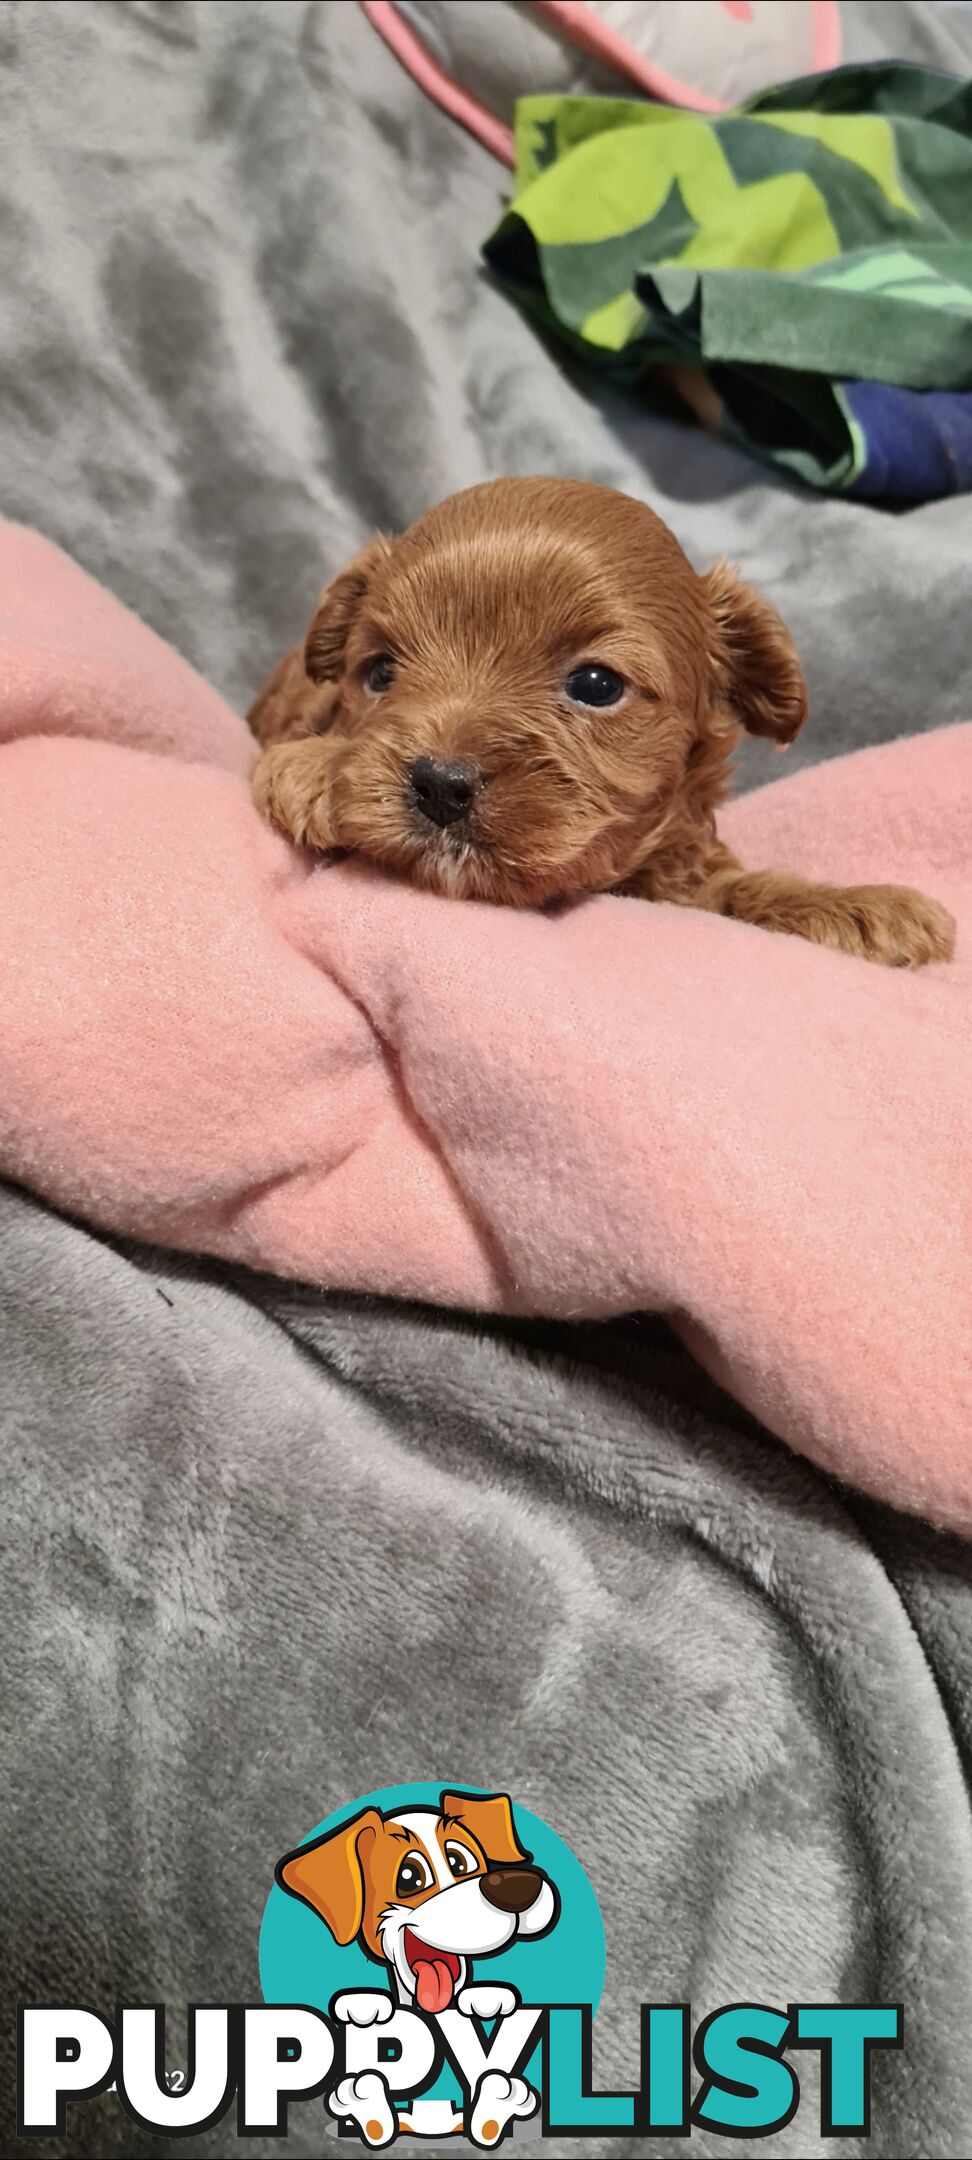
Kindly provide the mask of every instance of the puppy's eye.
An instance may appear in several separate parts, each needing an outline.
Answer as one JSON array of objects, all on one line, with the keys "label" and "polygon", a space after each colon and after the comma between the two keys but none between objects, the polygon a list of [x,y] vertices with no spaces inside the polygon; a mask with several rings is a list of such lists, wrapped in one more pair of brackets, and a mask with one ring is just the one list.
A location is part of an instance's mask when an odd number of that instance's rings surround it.
[{"label": "puppy's eye", "polygon": [[471,1852],[460,1844],[455,1842],[448,1842],[445,1847],[445,1853],[451,1873],[457,1880],[476,1872],[476,1863]]},{"label": "puppy's eye", "polygon": [[381,694],[389,688],[395,677],[397,664],[389,653],[377,655],[369,664],[366,673],[367,686],[374,693]]},{"label": "puppy's eye", "polygon": [[425,1859],[416,1852],[410,1852],[401,1863],[396,1880],[396,1896],[407,1898],[415,1895],[429,1887],[433,1880],[431,1870]]},{"label": "puppy's eye", "polygon": [[621,701],[626,688],[625,681],[617,672],[607,667],[595,664],[588,664],[575,669],[568,677],[565,684],[566,695],[573,701],[591,707],[610,707]]}]

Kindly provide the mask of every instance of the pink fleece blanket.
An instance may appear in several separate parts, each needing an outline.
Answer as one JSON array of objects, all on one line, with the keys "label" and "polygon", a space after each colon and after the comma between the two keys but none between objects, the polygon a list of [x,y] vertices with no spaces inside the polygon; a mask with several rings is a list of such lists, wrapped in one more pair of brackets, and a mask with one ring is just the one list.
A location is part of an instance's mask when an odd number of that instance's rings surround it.
[{"label": "pink fleece blanket", "polygon": [[423,896],[361,865],[315,866],[263,826],[247,799],[252,746],[244,726],[182,661],[46,542],[14,526],[0,527],[0,1169],[100,1226],[320,1283],[510,1312],[600,1316],[640,1307],[664,1311],[707,1368],[792,1446],[868,1492],[968,1531],[972,1528],[972,1333],[969,1202],[972,1191],[972,726],[933,733],[797,776],[739,803],[724,825],[746,858],[836,879],[896,877],[928,886],[960,919],[958,960],[916,975],[890,972],[706,914],[601,897],[549,918]]}]

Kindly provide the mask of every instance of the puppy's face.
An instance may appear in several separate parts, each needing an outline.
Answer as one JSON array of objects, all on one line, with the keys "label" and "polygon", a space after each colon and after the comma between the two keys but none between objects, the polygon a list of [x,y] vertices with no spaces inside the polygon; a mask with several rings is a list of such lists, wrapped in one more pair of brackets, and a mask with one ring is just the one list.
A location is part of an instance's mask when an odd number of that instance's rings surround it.
[{"label": "puppy's face", "polygon": [[444,1795],[439,1809],[424,1806],[385,1816],[372,1807],[310,1844],[286,1856],[276,1869],[279,1883],[323,1918],[337,1942],[346,1945],[357,1938],[370,1957],[383,1961],[394,1971],[403,2000],[413,1996],[424,2010],[434,2015],[449,2007],[466,1980],[471,1959],[491,1955],[508,1946],[516,1936],[539,1937],[553,1925],[559,1909],[555,1889],[519,1845],[508,1795]]},{"label": "puppy's face", "polygon": [[311,684],[331,687],[318,719],[320,758],[309,767],[307,835],[317,844],[358,852],[439,893],[521,905],[619,884],[633,876],[686,810],[703,822],[721,793],[724,761],[740,724],[781,741],[791,739],[805,715],[805,694],[792,646],[773,611],[724,569],[699,579],[668,529],[641,503],[585,483],[524,480],[488,484],[445,502],[396,542],[374,541],[324,595],[307,638],[303,662]]}]

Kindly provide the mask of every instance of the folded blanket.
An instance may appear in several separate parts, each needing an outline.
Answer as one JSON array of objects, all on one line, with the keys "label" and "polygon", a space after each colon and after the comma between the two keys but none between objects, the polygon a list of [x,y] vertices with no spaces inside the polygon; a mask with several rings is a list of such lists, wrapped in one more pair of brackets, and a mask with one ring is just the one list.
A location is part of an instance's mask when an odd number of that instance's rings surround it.
[{"label": "folded blanket", "polygon": [[818,486],[913,500],[972,488],[972,86],[932,70],[888,64],[808,77],[760,95],[741,111],[713,118],[618,99],[531,96],[519,100],[516,115],[516,198],[483,251],[497,276],[530,313],[598,367],[630,383],[660,363],[705,372],[712,408],[744,445]]},{"label": "folded blanket", "polygon": [[[413,891],[361,865],[317,866],[261,824],[248,802],[248,733],[205,685],[45,541],[0,526],[0,803],[0,1170],[100,1225],[312,1281],[511,1312],[601,1316],[647,1306],[665,1312],[704,1364],[775,1431],[831,1471],[897,1504],[972,1530],[970,958],[911,977],[704,914],[604,896],[549,917],[451,902]],[[922,881],[967,921],[972,913],[972,727],[956,727],[807,773],[738,804],[725,829],[744,857],[816,875]]]}]

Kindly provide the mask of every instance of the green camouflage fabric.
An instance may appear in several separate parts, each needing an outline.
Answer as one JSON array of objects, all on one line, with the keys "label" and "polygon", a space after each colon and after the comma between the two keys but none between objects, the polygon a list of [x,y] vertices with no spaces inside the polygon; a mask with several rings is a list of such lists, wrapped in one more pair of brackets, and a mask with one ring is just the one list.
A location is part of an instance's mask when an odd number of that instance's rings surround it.
[{"label": "green camouflage fabric", "polygon": [[[642,102],[602,98],[525,96],[516,105],[516,194],[483,252],[498,280],[538,322],[594,366],[631,385],[661,363],[702,369],[720,398],[730,430],[751,448],[818,485],[851,487],[867,470],[874,407],[854,396],[855,382],[929,393],[972,391],[972,83],[919,67],[883,64],[846,68],[784,84],[727,116],[714,118]],[[895,425],[929,412],[897,402]],[[948,408],[963,428],[972,411],[964,399]]]}]

